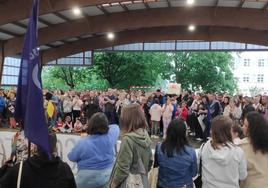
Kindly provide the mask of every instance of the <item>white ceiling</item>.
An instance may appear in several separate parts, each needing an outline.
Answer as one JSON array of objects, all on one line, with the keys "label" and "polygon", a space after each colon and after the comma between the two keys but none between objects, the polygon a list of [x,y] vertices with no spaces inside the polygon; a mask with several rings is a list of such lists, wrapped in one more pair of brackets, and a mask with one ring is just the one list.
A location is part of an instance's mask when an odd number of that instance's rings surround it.
[{"label": "white ceiling", "polygon": [[40,46],[40,50],[46,50],[51,48],[45,45],[41,45],[43,46]]},{"label": "white ceiling", "polygon": [[60,41],[56,41],[52,43],[49,43],[54,46],[59,46],[64,44],[64,43]]},{"label": "white ceiling", "polygon": [[[25,20],[17,21],[20,23],[26,26],[28,26],[29,19],[23,19]],[[46,24],[39,22],[38,23],[38,28],[41,28],[48,27]],[[26,33],[26,30],[25,31]]]},{"label": "white ceiling", "polygon": [[78,40],[78,38],[70,38],[65,40],[65,41],[69,42],[73,42]]},{"label": "white ceiling", "polygon": [[7,40],[13,38],[13,36],[0,32],[0,40]]},{"label": "white ceiling", "polygon": [[100,9],[95,6],[90,6],[92,7],[86,7],[82,8],[82,11],[89,16],[93,16],[100,15],[104,14]]},{"label": "white ceiling", "polygon": [[146,5],[145,7],[144,3],[137,3],[133,4],[129,4],[125,6],[130,10],[135,10],[146,9]]},{"label": "white ceiling", "polygon": [[39,17],[46,21],[52,24],[58,24],[63,23],[66,21],[64,20],[61,18],[60,18],[57,16],[51,13],[50,14],[46,14]]},{"label": "white ceiling", "polygon": [[85,36],[81,36],[81,38],[88,38],[93,36],[91,35],[83,35]]},{"label": "white ceiling", "polygon": [[60,14],[64,15],[66,17],[71,20],[75,20],[78,19],[83,18],[83,15],[82,14],[78,15],[74,15],[74,14],[72,10],[64,10],[66,11],[61,11]]},{"label": "white ceiling", "polygon": [[118,5],[114,6],[104,7],[106,11],[110,13],[123,12],[125,11],[122,6]]},{"label": "white ceiling", "polygon": [[16,34],[24,34],[26,31],[26,29],[18,26],[11,23],[3,25],[0,27],[0,28],[5,30],[8,31],[9,31]]},{"label": "white ceiling", "polygon": [[163,8],[168,7],[168,5],[167,1],[161,1],[159,2],[152,2],[148,3],[149,7],[152,8]]}]

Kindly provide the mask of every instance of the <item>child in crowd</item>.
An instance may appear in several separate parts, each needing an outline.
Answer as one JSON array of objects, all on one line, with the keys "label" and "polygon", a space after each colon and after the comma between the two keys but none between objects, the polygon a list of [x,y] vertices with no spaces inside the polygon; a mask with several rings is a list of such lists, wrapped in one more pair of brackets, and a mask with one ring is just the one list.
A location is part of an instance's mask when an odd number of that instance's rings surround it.
[{"label": "child in crowd", "polygon": [[86,125],[87,123],[87,118],[85,116],[84,112],[82,112],[80,118],[80,123],[81,121],[82,125]]},{"label": "child in crowd", "polygon": [[162,113],[162,109],[160,105],[160,103],[158,99],[155,99],[155,102],[151,107],[149,112],[151,116],[152,128],[151,133],[152,137],[156,137],[158,133],[161,117]]},{"label": "child in crowd", "polygon": [[76,118],[76,121],[74,125],[74,132],[76,133],[80,133],[82,130],[83,125],[82,124],[80,120],[80,118]]},{"label": "child in crowd", "polygon": [[53,131],[58,132],[62,132],[64,128],[64,122],[63,122],[61,117],[58,117],[58,119],[55,127],[53,127]]},{"label": "child in crowd", "polygon": [[244,138],[243,130],[238,124],[233,126],[232,127],[232,136],[234,144],[239,145],[240,145],[243,138]]},{"label": "child in crowd", "polygon": [[67,133],[71,133],[73,131],[72,120],[70,116],[66,116],[64,126],[61,132]]},{"label": "child in crowd", "polygon": [[185,121],[187,120],[188,112],[188,110],[187,105],[185,101],[181,102],[181,105],[178,106],[177,109],[176,116],[177,118],[181,118]]}]

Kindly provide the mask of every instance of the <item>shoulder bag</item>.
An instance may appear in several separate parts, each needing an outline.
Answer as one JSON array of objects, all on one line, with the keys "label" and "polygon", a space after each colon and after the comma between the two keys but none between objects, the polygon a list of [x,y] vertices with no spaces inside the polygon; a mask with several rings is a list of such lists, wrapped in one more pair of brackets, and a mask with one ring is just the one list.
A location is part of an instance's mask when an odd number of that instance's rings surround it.
[{"label": "shoulder bag", "polygon": [[202,188],[202,154],[203,148],[205,144],[206,143],[202,144],[201,148],[200,149],[200,159],[199,164],[198,175],[196,179],[194,181],[195,187],[198,188]]},{"label": "shoulder bag", "polygon": [[137,158],[137,162],[131,165],[130,172],[129,174],[125,180],[119,187],[120,188],[149,188],[148,174],[147,173],[143,163],[139,152],[138,152],[136,144],[134,146],[133,155],[133,159]]}]

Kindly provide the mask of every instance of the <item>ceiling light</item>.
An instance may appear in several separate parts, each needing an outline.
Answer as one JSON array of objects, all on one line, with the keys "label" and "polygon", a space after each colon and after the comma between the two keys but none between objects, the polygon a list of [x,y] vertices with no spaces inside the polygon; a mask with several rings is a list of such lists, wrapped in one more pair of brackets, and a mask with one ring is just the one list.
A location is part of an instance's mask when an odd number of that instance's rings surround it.
[{"label": "ceiling light", "polygon": [[193,5],[195,2],[195,0],[187,0],[187,4],[189,5]]},{"label": "ceiling light", "polygon": [[192,32],[195,31],[196,27],[195,25],[189,25],[188,30]]},{"label": "ceiling light", "polygon": [[114,33],[110,32],[108,34],[107,32],[107,37],[109,40],[113,40],[115,37]]},{"label": "ceiling light", "polygon": [[81,15],[81,9],[78,7],[74,7],[73,10],[74,15]]}]

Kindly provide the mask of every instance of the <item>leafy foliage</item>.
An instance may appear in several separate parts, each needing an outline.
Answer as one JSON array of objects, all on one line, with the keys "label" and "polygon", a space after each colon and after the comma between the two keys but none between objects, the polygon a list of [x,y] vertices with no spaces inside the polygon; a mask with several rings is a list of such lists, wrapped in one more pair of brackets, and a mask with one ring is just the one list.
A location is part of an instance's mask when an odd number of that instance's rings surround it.
[{"label": "leafy foliage", "polygon": [[42,77],[44,88],[53,89],[61,89],[65,90],[70,89],[103,89],[107,88],[107,84],[104,80],[100,79],[99,78],[90,67],[60,67],[56,66],[58,67],[45,67],[42,72]]},{"label": "leafy foliage", "polygon": [[43,71],[43,84],[45,88],[56,89],[56,88],[67,89],[71,88],[80,89],[104,89],[109,87],[126,89],[133,85],[139,86],[146,85],[158,85],[165,79],[170,80],[172,76],[174,77],[173,81],[182,84],[183,90],[191,87],[196,90],[200,88],[206,92],[224,91],[233,92],[236,88],[236,81],[231,70],[233,65],[232,57],[230,53],[220,52],[191,52],[169,53],[127,53],[119,52],[117,53],[95,53],[93,66],[89,67],[46,67]]},{"label": "leafy foliage", "polygon": [[163,78],[168,78],[171,66],[167,60],[168,58],[167,54],[163,53],[100,53],[95,55],[95,59],[94,68],[97,74],[108,82],[110,87],[125,88],[129,88],[129,86],[134,85],[140,86],[143,85],[154,85],[158,77],[159,76]]},{"label": "leafy foliage", "polygon": [[196,90],[200,88],[206,92],[227,91],[231,93],[235,91],[236,87],[236,81],[232,72],[233,61],[232,57],[230,53],[220,52],[182,52],[178,53],[172,54],[174,69],[175,79],[177,83],[181,83],[183,88],[186,89],[192,86]]}]

